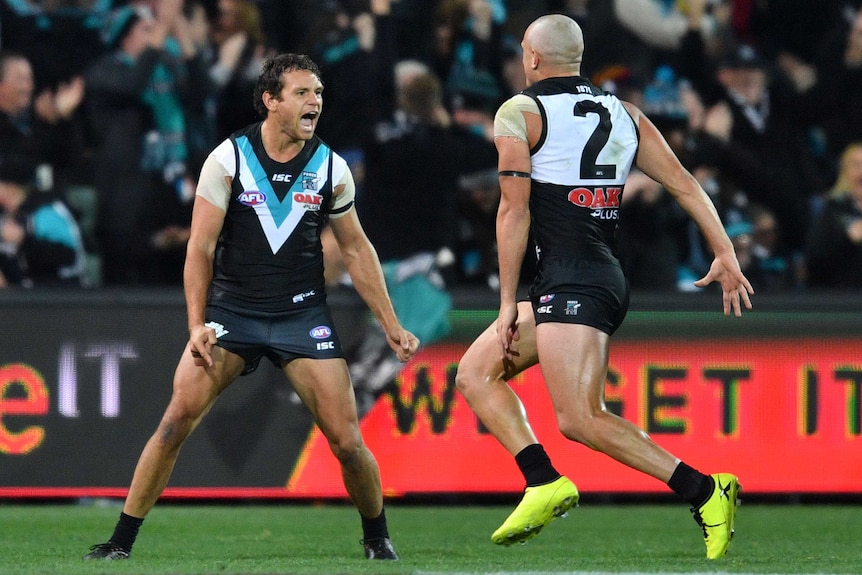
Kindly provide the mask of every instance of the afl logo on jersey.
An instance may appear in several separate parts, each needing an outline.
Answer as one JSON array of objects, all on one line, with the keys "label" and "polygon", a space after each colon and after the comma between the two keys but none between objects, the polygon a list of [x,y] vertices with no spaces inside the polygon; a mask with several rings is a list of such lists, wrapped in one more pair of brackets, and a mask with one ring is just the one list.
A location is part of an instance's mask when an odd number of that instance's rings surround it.
[{"label": "afl logo on jersey", "polygon": [[539,299],[540,303],[544,304],[549,302],[553,300],[555,296],[555,294],[547,294],[546,295],[542,295]]},{"label": "afl logo on jersey", "polygon": [[237,197],[237,201],[247,206],[252,207],[266,203],[266,195],[260,191],[253,190],[251,191],[244,191]]},{"label": "afl logo on jersey", "polygon": [[309,332],[310,336],[315,339],[326,339],[332,336],[332,330],[328,326],[322,325],[314,328]]}]

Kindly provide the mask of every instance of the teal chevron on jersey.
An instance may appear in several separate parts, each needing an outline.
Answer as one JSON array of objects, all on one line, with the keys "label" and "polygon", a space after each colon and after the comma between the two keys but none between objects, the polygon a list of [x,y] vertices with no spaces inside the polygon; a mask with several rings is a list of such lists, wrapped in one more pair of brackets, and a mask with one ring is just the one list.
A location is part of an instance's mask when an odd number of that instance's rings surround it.
[{"label": "teal chevron on jersey", "polygon": [[330,148],[322,143],[299,174],[293,178],[291,186],[281,199],[275,191],[267,173],[256,154],[248,137],[242,136],[235,139],[239,154],[238,177],[243,189],[247,191],[260,191],[266,198],[265,202],[253,206],[273,253],[277,252],[295,230],[308,209],[305,201],[296,202],[295,197],[298,193],[305,197],[309,194],[317,193],[326,182]]}]

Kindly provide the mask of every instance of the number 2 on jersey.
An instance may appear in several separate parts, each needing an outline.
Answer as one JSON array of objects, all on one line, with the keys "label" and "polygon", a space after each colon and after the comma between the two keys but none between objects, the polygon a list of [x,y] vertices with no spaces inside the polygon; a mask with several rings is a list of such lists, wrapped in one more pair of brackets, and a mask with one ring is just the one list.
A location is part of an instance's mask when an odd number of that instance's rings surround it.
[{"label": "number 2 on jersey", "polygon": [[586,117],[588,113],[596,113],[599,117],[598,124],[589,138],[582,152],[580,170],[582,179],[616,179],[616,166],[612,164],[597,164],[598,155],[609,140],[612,125],[610,113],[600,102],[586,100],[576,103],[573,112],[575,116]]}]

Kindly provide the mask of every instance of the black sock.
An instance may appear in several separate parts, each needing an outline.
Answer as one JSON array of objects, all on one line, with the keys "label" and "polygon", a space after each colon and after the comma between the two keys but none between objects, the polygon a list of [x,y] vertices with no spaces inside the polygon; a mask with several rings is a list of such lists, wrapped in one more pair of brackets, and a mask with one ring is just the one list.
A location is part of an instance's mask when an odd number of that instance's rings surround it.
[{"label": "black sock", "polygon": [[545,484],[555,480],[561,476],[551,463],[550,459],[541,444],[533,444],[526,447],[515,456],[515,460],[525,479],[528,487]]},{"label": "black sock", "polygon": [[117,523],[113,534],[109,542],[127,551],[131,551],[133,545],[137,536],[140,527],[144,519],[133,517],[122,512]]},{"label": "black sock", "polygon": [[692,507],[698,507],[704,503],[710,496],[714,488],[714,483],[712,478],[692,468],[683,462],[680,462],[676,468],[667,484],[674,492],[690,503]]},{"label": "black sock", "polygon": [[378,517],[370,519],[360,514],[361,518],[363,534],[365,540],[384,538],[388,538],[389,535],[384,508]]}]

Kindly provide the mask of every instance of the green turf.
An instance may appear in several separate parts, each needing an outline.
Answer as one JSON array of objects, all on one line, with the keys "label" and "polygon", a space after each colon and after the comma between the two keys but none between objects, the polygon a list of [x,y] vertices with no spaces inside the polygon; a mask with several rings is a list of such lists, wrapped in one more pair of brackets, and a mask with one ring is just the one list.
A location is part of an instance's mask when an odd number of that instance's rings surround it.
[{"label": "green turf", "polygon": [[267,504],[226,506],[159,504],[145,523],[130,561],[85,562],[80,559],[90,545],[106,540],[121,509],[116,505],[34,505],[0,504],[0,575],[131,573],[143,574],[434,573],[642,572],[702,573],[862,573],[862,506],[746,504],[739,509],[736,538],[727,557],[719,561],[706,561],[700,532],[684,505],[581,505],[527,544],[503,549],[490,543],[489,536],[511,509],[499,506],[413,506],[387,503],[391,534],[402,559],[397,563],[365,561],[361,551],[358,514],[348,505]]}]

